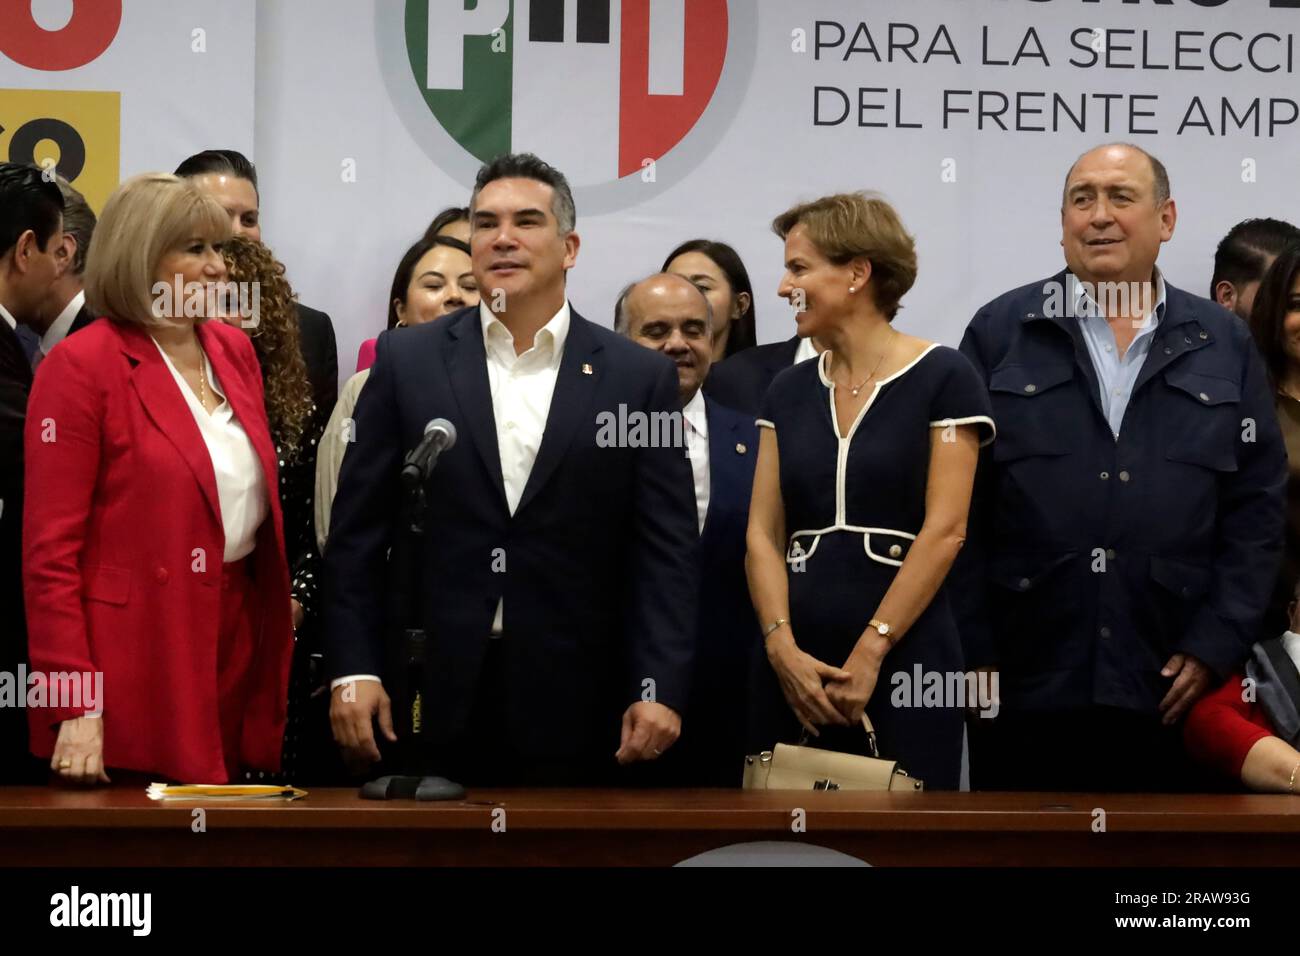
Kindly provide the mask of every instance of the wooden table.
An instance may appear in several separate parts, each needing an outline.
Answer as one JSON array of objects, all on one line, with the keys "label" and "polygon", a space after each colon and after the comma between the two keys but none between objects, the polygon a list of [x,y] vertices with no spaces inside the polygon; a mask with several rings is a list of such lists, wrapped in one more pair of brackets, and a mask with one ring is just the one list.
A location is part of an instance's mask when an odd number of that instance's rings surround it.
[{"label": "wooden table", "polygon": [[[1123,795],[964,793],[749,792],[716,790],[491,790],[471,793],[466,801],[428,804],[362,801],[353,790],[319,790],[297,803],[161,803],[148,800],[138,787],[84,791],[37,788],[0,789],[0,866],[142,866],[670,865],[708,850],[757,841],[789,841],[837,850],[876,865],[1124,866],[1294,866],[1300,859],[1300,799],[1270,795]],[[200,815],[207,832],[194,832]],[[792,829],[802,819],[804,833]]]}]

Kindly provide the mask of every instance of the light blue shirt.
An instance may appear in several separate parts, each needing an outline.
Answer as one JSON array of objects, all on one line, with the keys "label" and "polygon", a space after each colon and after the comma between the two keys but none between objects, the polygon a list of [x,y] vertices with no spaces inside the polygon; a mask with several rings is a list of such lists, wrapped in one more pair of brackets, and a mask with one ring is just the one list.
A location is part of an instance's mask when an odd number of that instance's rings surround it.
[{"label": "light blue shirt", "polygon": [[1098,377],[1101,403],[1113,435],[1118,438],[1122,422],[1139,374],[1154,341],[1154,334],[1166,307],[1166,288],[1161,272],[1157,268],[1154,272],[1155,286],[1155,307],[1142,323],[1135,337],[1122,357],[1102,307],[1095,300],[1089,289],[1071,274],[1071,299],[1093,367]]}]

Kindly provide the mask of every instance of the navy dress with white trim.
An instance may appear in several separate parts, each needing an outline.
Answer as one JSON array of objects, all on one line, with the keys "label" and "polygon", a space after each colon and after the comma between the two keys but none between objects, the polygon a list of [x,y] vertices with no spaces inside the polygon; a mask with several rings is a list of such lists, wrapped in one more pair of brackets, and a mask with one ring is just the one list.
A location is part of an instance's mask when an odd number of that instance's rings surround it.
[{"label": "navy dress with white trim", "polygon": [[[767,393],[758,423],[776,430],[788,542],[787,557],[791,628],[799,648],[830,665],[842,666],[876,611],[924,522],[932,430],[976,425],[983,445],[993,440],[995,430],[988,393],[968,359],[955,349],[933,344],[907,366],[878,383],[844,438],[837,422],[833,387],[826,375],[827,354],[779,373]],[[959,785],[965,698],[956,691],[964,669],[962,651],[946,591],[942,588],[885,659],[867,711],[876,729],[881,756],[894,759],[931,789],[956,789]],[[767,750],[775,742],[797,742],[803,730],[782,695],[776,676],[764,660],[755,692],[754,743]],[[826,728],[810,745],[867,754],[865,734],[859,729]]]}]

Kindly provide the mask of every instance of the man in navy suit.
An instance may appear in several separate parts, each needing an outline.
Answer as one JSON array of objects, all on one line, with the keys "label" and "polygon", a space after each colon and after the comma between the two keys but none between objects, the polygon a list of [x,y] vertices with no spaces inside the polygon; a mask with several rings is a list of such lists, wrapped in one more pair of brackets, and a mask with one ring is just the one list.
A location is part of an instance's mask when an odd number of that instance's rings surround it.
[{"label": "man in navy suit", "polygon": [[[22,585],[21,538],[24,492],[24,426],[33,373],[16,330],[35,324],[61,265],[63,203],[59,190],[34,167],[0,162],[0,672],[16,673],[28,660],[26,620]],[[0,707],[0,785],[41,783],[49,769],[30,755],[25,709],[16,707]]]},{"label": "man in navy suit", "polygon": [[695,484],[697,522],[700,532],[700,592],[695,673],[682,740],[664,763],[663,782],[695,786],[738,786],[742,774],[750,671],[754,664],[759,635],[745,576],[746,533],[758,438],[753,418],[720,404],[700,391],[711,369],[712,314],[708,299],[687,279],[663,272],[628,287],[617,302],[615,328],[643,346],[665,353],[676,365],[685,432]]},{"label": "man in navy suit", "polygon": [[[656,759],[677,740],[691,676],[698,570],[690,466],[680,446],[643,427],[680,417],[673,363],[581,318],[567,302],[565,279],[580,249],[572,197],[563,175],[533,155],[505,155],[480,169],[471,201],[471,251],[483,303],[431,323],[381,334],[374,368],[355,412],[355,441],[343,460],[326,562],[325,653],[332,689],[331,720],[336,740],[352,758],[378,759],[374,720],[389,742],[396,740],[386,684],[403,679],[388,636],[405,626],[391,610],[410,598],[428,635],[421,723],[434,771],[470,784],[594,785],[616,779],[617,764]],[[419,583],[404,582],[388,551],[406,547],[400,476],[404,454],[420,441],[426,423],[441,416],[454,424],[459,435],[426,482],[427,529],[418,546]]]}]

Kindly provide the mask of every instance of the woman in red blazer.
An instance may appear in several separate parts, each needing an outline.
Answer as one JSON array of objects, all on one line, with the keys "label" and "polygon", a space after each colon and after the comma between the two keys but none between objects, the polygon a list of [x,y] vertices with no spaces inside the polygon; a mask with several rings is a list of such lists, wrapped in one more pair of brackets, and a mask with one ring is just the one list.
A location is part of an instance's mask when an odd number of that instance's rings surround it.
[{"label": "woman in red blazer", "polygon": [[147,174],[126,182],[109,199],[99,222],[85,277],[88,302],[100,319],[54,348],[39,367],[29,404],[25,441],[28,496],[24,513],[24,579],[33,673],[103,672],[103,693],[97,716],[58,700],[30,716],[32,750],[66,781],[108,781],[105,769],[116,768],[182,781],[226,782],[244,768],[278,770],[292,645],[289,585],[274,457],[254,348],[242,330],[202,319],[207,291],[226,277],[220,247],[231,231],[225,211],[190,183],[169,175]]}]

